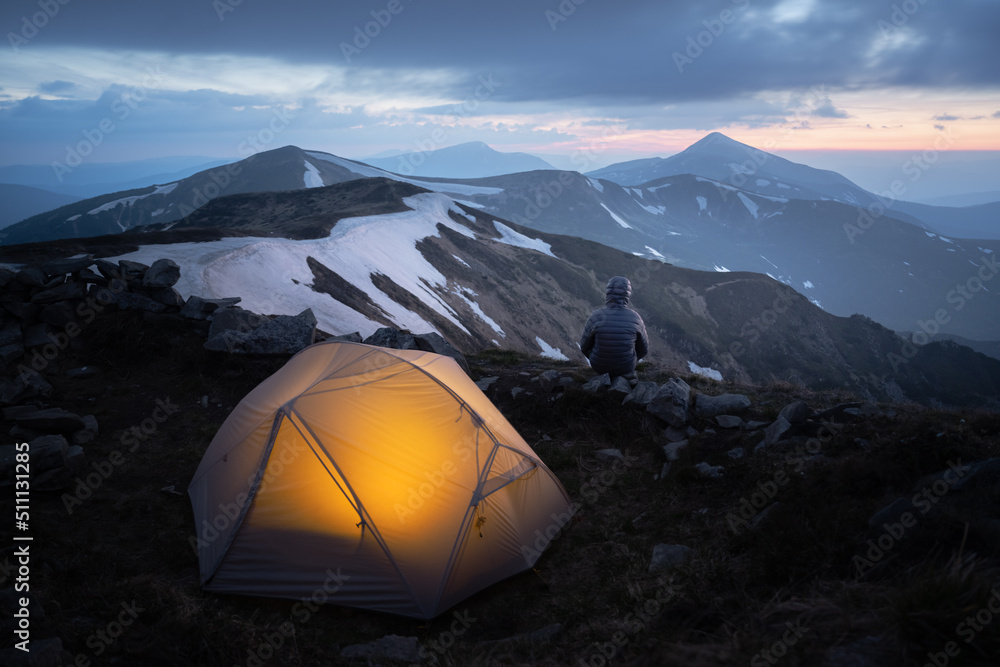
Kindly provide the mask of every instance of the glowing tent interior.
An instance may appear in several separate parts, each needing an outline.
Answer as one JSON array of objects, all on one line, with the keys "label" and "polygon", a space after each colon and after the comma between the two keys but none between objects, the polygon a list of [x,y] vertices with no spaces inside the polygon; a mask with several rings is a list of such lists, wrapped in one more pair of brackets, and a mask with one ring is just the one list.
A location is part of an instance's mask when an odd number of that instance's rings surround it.
[{"label": "glowing tent interior", "polygon": [[202,585],[211,591],[302,599],[324,590],[332,603],[430,619],[477,591],[535,565],[538,534],[549,535],[569,517],[570,501],[561,483],[453,359],[424,351],[387,349],[352,343],[328,342],[307,347],[245,397],[227,418],[205,453],[188,490],[194,510]]}]

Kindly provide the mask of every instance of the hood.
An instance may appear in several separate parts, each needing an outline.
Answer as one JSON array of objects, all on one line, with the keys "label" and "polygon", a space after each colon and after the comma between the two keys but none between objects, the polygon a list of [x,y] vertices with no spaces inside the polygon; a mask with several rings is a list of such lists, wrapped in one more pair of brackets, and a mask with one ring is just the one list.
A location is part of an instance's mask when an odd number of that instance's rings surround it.
[{"label": "hood", "polygon": [[616,276],[611,278],[607,284],[606,291],[606,305],[615,305],[628,306],[631,292],[630,281],[626,278],[621,276]]}]

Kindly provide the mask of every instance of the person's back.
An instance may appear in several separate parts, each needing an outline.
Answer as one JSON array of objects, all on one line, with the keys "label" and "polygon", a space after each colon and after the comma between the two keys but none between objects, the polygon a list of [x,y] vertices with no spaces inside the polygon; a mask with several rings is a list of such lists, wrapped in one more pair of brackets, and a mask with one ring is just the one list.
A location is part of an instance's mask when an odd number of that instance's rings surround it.
[{"label": "person's back", "polygon": [[580,342],[581,349],[596,373],[607,373],[612,376],[628,376],[634,374],[636,363],[648,353],[648,339],[644,323],[640,315],[628,306],[632,287],[626,277],[616,276],[609,280],[606,291],[606,306],[594,311],[587,320]]}]

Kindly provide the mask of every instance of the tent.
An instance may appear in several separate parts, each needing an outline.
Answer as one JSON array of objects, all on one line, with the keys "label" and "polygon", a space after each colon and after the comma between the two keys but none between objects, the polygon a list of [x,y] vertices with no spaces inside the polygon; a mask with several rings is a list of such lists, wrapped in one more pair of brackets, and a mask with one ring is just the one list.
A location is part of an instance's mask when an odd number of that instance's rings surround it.
[{"label": "tent", "polygon": [[418,350],[394,350],[355,343],[327,342],[308,346],[246,396],[226,419],[201,460],[189,488],[198,534],[191,539],[198,552],[202,585],[210,591],[323,601],[426,619],[431,618],[491,584],[532,567],[545,546],[572,514],[569,499],[560,482],[452,358]]}]

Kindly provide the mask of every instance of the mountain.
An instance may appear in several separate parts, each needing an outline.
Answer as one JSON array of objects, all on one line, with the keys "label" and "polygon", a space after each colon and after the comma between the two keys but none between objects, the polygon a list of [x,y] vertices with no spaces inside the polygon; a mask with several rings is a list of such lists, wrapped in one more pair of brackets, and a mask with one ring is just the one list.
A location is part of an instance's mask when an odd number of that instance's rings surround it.
[{"label": "mountain", "polygon": [[972,206],[996,202],[1000,202],[1000,190],[993,191],[970,193],[954,195],[940,196],[927,198],[917,197],[912,198],[913,202],[935,206],[956,207]]},{"label": "mountain", "polygon": [[334,335],[357,331],[366,336],[380,326],[439,332],[462,351],[501,348],[582,362],[576,343],[584,320],[603,301],[604,284],[611,274],[631,276],[635,306],[647,321],[652,362],[672,369],[712,369],[733,380],[760,382],[779,380],[816,388],[844,388],[866,397],[987,405],[1000,387],[1000,363],[957,344],[932,342],[909,351],[903,338],[866,317],[833,317],[784,284],[758,273],[695,271],[644,258],[583,239],[533,231],[461,203],[446,195],[379,177],[295,192],[237,194],[221,197],[177,224],[156,225],[113,236],[4,248],[6,262],[35,253],[72,255],[83,252],[147,263],[166,256],[181,265],[181,296],[241,297],[243,308],[265,314],[295,314],[311,307],[322,330]]},{"label": "mountain", "polygon": [[[816,189],[852,194],[848,180],[813,169],[800,179],[774,180],[750,190],[701,176],[681,174],[629,188],[574,172],[534,171],[476,179],[409,178],[326,153],[290,146],[270,151],[172,183],[98,197],[42,214],[7,229],[6,244],[113,233],[182,219],[220,195],[266,191],[292,191],[368,177],[386,178],[445,194],[466,205],[540,231],[581,237],[633,253],[692,269],[763,272],[807,295],[814,303],[837,315],[863,314],[897,331],[943,332],[982,342],[1000,341],[1000,290],[990,289],[994,260],[1000,248],[995,241],[960,239],[939,235],[898,216],[892,208],[880,216],[853,204],[821,196]],[[712,147],[715,161],[729,159],[741,145],[718,135],[698,143]],[[692,151],[686,166],[706,171],[713,162]],[[786,161],[786,176],[798,166]],[[759,194],[760,188],[785,195]],[[288,222],[278,215],[275,224]]]},{"label": "mountain", "polygon": [[29,186],[4,183],[0,183],[0,201],[3,205],[0,209],[0,228],[6,227],[21,220],[46,211],[78,201],[79,197],[57,193]]},{"label": "mountain", "polygon": [[619,163],[587,173],[593,178],[609,180],[624,186],[645,184],[664,177],[690,174],[707,178],[736,188],[766,196],[812,200],[832,200],[858,207],[882,216],[887,210],[893,217],[944,235],[1000,240],[1000,224],[996,223],[1000,204],[993,203],[969,207],[942,207],[903,201],[900,195],[912,195],[910,183],[918,182],[922,173],[919,166],[910,161],[900,174],[907,177],[886,185],[895,188],[895,194],[888,189],[883,193],[871,193],[836,172],[818,169],[771,154],[734,140],[718,132],[713,132],[678,154],[667,158],[650,158]]},{"label": "mountain", "polygon": [[553,169],[552,165],[538,157],[521,152],[509,153],[499,152],[482,142],[470,142],[429,151],[408,152],[388,157],[375,157],[364,159],[365,163],[384,170],[406,176],[453,178],[477,178],[543,169]]}]

